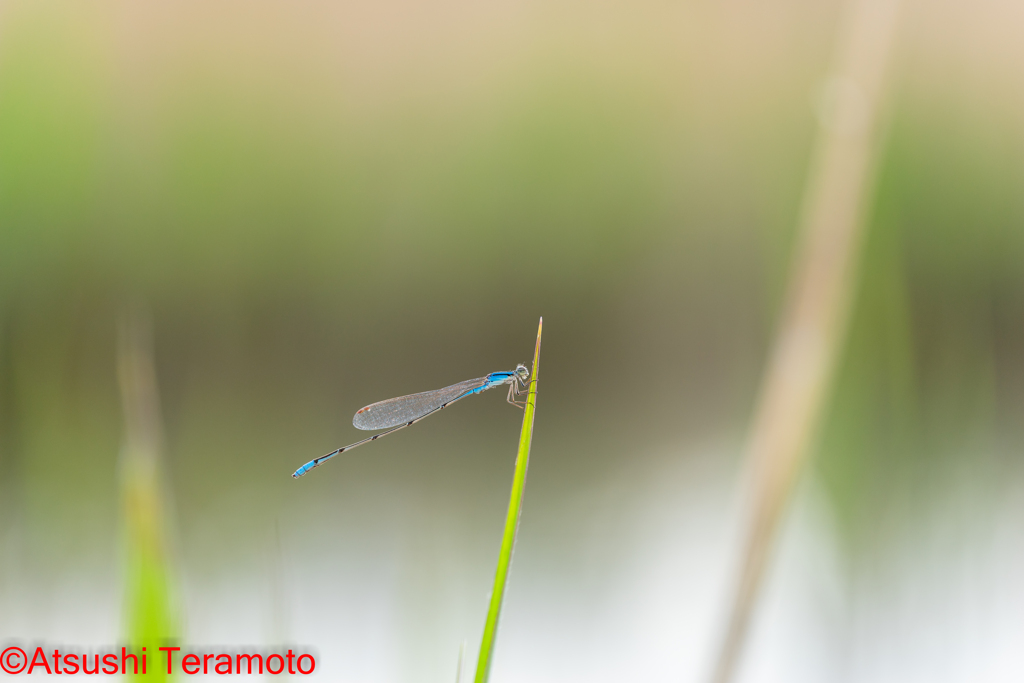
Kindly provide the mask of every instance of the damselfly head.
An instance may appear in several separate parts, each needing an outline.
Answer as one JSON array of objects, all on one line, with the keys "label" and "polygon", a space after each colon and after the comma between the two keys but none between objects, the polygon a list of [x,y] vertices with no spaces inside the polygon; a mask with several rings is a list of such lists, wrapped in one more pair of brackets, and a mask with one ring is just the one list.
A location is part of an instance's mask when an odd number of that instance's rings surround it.
[{"label": "damselfly head", "polygon": [[519,364],[515,370],[515,374],[523,381],[529,378],[529,371],[523,364]]}]

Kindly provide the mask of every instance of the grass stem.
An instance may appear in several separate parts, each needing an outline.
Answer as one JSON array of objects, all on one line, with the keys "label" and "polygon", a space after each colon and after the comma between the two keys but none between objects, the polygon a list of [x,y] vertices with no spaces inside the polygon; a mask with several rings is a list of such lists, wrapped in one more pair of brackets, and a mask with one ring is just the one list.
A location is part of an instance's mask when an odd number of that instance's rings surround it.
[{"label": "grass stem", "polygon": [[[152,328],[147,316],[135,311],[121,326],[118,351],[118,368],[125,419],[125,439],[121,459],[121,491],[124,512],[126,567],[124,594],[128,643],[136,654],[147,646],[150,662],[159,662],[157,649],[174,639],[176,621],[171,593],[172,575],[168,554],[166,532],[168,512],[162,477],[161,452],[162,429],[155,369],[152,354]],[[129,680],[171,680],[164,667],[150,665],[145,674],[128,669]]]},{"label": "grass stem", "polygon": [[512,488],[494,584],[479,654],[475,678],[475,683],[484,683],[488,681],[501,609],[512,558],[521,510],[531,444],[535,411],[541,337],[543,318],[539,323],[531,375]]}]

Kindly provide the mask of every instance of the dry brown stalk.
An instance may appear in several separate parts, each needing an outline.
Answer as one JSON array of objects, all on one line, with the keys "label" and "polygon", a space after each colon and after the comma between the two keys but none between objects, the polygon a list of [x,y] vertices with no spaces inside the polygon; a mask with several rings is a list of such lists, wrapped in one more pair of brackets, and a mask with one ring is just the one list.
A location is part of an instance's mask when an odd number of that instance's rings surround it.
[{"label": "dry brown stalk", "polygon": [[728,613],[726,629],[712,677],[713,683],[728,683],[734,675],[783,512],[805,460],[828,390],[829,381],[842,344],[857,273],[859,245],[879,146],[879,123],[899,1],[895,0],[852,0],[842,23],[834,69],[823,92],[820,111],[820,127],[814,160],[805,191],[800,236],[784,311],[766,373],[747,448],[748,514],[738,576]]}]

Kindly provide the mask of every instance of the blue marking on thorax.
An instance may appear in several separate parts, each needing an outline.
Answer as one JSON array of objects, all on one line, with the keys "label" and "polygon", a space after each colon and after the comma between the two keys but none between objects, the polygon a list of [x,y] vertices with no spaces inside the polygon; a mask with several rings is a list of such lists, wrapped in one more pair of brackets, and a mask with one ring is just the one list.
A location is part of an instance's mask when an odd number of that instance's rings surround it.
[{"label": "blue marking on thorax", "polygon": [[507,371],[491,372],[486,377],[487,383],[472,392],[478,394],[488,389],[508,383],[509,379],[513,377],[515,373]]}]

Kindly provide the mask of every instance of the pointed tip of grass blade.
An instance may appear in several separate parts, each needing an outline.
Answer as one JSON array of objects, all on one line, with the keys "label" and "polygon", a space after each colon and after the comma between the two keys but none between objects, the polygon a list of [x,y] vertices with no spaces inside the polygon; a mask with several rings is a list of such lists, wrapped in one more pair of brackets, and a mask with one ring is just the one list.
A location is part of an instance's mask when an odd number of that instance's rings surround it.
[{"label": "pointed tip of grass blade", "polygon": [[537,379],[543,318],[539,323],[531,375],[512,488],[495,578],[477,664],[475,683],[487,683],[497,632],[497,628],[511,562],[520,515],[531,444],[536,401]]}]

